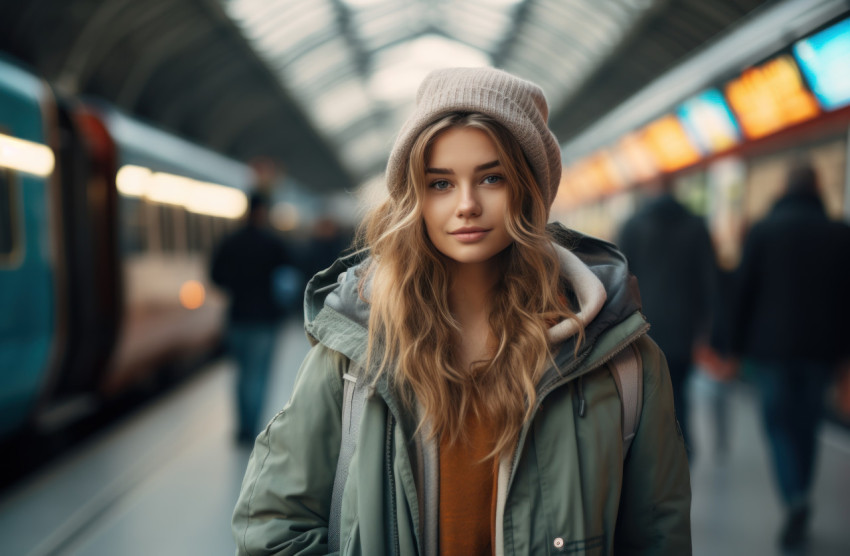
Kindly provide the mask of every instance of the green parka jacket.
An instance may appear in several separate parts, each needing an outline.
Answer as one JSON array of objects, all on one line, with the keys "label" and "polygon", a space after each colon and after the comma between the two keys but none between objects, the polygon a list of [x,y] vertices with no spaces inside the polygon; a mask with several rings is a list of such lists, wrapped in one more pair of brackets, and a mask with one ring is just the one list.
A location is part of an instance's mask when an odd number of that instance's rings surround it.
[{"label": "green parka jacket", "polygon": [[[675,419],[670,381],[664,356],[646,334],[648,327],[639,310],[638,290],[621,254],[610,244],[555,226],[549,229],[556,243],[571,249],[560,249],[564,270],[574,286],[586,323],[586,339],[574,357],[575,337],[565,338],[556,349],[555,364],[541,379],[532,419],[523,428],[513,457],[499,461],[495,555],[572,554],[576,555],[641,554],[681,556],[691,554],[689,472],[683,442]],[[300,368],[290,403],[274,417],[255,443],[232,522],[238,553],[252,556],[327,554],[328,516],[341,438],[343,375],[352,363],[364,364],[369,306],[357,294],[357,256],[349,256],[318,275],[309,284],[305,302],[306,330],[315,344]],[[438,555],[438,447],[415,432],[417,419],[402,409],[386,380],[379,380],[366,405],[342,500],[340,551],[342,555],[387,556]],[[643,404],[638,428],[629,452],[624,459],[621,404],[612,375],[604,364],[631,343],[638,349],[643,363]]]}]

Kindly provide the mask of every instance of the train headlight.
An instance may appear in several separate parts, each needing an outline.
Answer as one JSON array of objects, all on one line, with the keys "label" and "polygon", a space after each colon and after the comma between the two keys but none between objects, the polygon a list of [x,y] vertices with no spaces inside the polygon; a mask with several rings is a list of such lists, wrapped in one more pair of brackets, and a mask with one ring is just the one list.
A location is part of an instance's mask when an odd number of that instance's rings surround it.
[{"label": "train headlight", "polygon": [[205,288],[201,283],[195,280],[189,280],[182,285],[179,292],[179,298],[182,306],[191,310],[196,309],[202,306],[205,300]]}]

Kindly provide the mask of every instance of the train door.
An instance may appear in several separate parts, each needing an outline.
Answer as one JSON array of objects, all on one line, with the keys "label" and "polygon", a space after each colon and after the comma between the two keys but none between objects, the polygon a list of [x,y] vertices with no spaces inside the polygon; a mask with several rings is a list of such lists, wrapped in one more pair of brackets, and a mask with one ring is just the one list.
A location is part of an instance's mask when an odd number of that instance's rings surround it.
[{"label": "train door", "polygon": [[56,195],[57,210],[61,212],[60,229],[57,241],[62,247],[64,265],[63,280],[58,285],[57,294],[65,308],[61,352],[42,395],[39,423],[46,428],[56,427],[98,408],[97,387],[114,344],[120,317],[119,284],[115,227],[115,147],[104,127],[97,118],[72,104],[63,104],[58,109],[56,147],[60,187]]}]

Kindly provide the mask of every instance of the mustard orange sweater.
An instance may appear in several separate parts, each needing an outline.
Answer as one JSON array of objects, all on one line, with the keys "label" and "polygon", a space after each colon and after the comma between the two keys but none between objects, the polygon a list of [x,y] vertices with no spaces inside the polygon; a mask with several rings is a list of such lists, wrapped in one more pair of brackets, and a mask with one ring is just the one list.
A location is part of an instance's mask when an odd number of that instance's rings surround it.
[{"label": "mustard orange sweater", "polygon": [[441,556],[492,555],[493,549],[498,458],[481,461],[494,447],[494,433],[471,412],[465,420],[466,439],[452,444],[445,435],[440,444],[439,547]]}]

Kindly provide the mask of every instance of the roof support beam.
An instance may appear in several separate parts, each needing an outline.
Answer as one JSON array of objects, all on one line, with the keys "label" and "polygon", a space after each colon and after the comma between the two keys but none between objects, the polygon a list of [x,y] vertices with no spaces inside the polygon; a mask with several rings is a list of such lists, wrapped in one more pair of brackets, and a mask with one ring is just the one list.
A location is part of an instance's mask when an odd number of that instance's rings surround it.
[{"label": "roof support beam", "polygon": [[276,102],[262,99],[257,102],[239,102],[239,97],[243,96],[244,91],[238,89],[230,88],[227,93],[219,96],[216,102],[208,111],[207,125],[198,131],[207,138],[209,143],[212,148],[225,151],[231,147],[229,140],[242,130],[251,126],[260,120],[274,114],[278,107]]},{"label": "roof support beam", "polygon": [[189,47],[194,43],[211,34],[211,27],[202,28],[197,23],[192,21],[192,14],[187,14],[183,20],[168,29],[161,35],[147,48],[140,53],[136,61],[131,67],[121,88],[116,96],[116,104],[127,109],[134,110],[144,88],[148,83],[152,74],[163,64],[175,57],[180,51]]},{"label": "roof support beam", "polygon": [[118,42],[127,36],[127,30],[155,17],[168,10],[168,2],[161,0],[153,0],[142,2],[131,0],[111,0],[99,3],[78,35],[77,39],[68,50],[68,55],[58,75],[57,82],[58,86],[73,94],[84,91],[89,79],[106,56],[110,54]]}]

